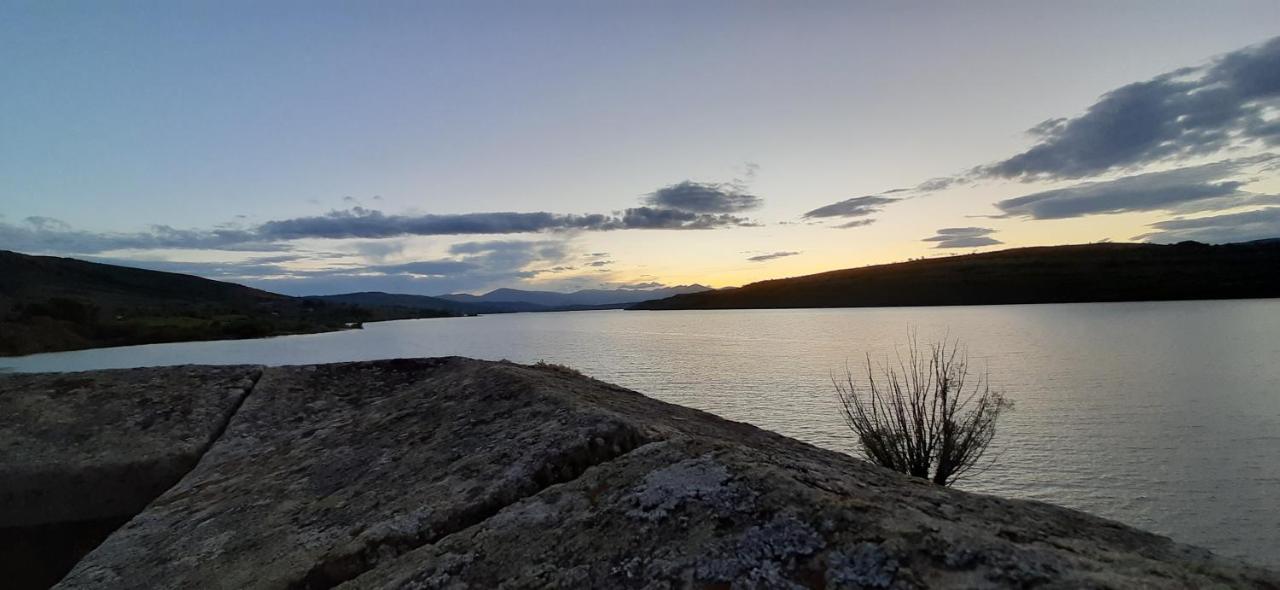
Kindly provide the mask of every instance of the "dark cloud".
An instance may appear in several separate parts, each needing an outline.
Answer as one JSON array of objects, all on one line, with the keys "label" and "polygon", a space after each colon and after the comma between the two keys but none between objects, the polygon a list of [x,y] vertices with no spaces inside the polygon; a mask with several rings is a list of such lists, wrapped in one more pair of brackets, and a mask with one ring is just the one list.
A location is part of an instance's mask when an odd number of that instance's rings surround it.
[{"label": "dark cloud", "polygon": [[856,219],[831,227],[839,229],[845,229],[863,227],[873,224],[876,220],[874,219]]},{"label": "dark cloud", "polygon": [[148,231],[129,233],[105,233],[77,230],[50,218],[32,217],[19,224],[0,223],[0,248],[29,252],[93,254],[115,250],[192,249],[246,251],[287,251],[293,247],[282,242],[305,239],[356,239],[379,240],[396,237],[454,235],[492,235],[565,231],[608,231],[642,229],[695,230],[757,225],[747,218],[724,213],[716,214],[652,207],[629,208],[619,214],[559,214],[544,212],[519,213],[509,212],[455,214],[392,215],[360,206],[323,215],[270,221],[250,229],[181,230],[166,226],[152,226]]},{"label": "dark cloud", "polygon": [[626,209],[620,219],[616,220],[617,226],[599,229],[709,229],[736,226],[750,227],[757,225],[748,219],[726,213],[719,214],[703,213],[666,208],[639,207]]},{"label": "dark cloud", "polygon": [[862,217],[876,213],[884,206],[901,199],[872,195],[851,198],[805,212],[802,217],[807,218],[855,217]]},{"label": "dark cloud", "polygon": [[741,184],[716,184],[686,181],[665,187],[645,197],[644,202],[653,207],[698,213],[734,213],[753,209],[761,205],[763,201],[760,197],[745,193]]},{"label": "dark cloud", "polygon": [[996,206],[1007,216],[1041,219],[1059,219],[1095,214],[1140,211],[1169,211],[1186,212],[1216,210],[1277,201],[1275,196],[1254,194],[1240,189],[1246,182],[1239,180],[1226,180],[1251,166],[1272,161],[1274,156],[1249,157],[1165,171],[1140,174],[1107,181],[1084,183],[1060,189],[1049,190],[997,202]]},{"label": "dark cloud", "polygon": [[752,225],[748,219],[726,214],[706,214],[666,208],[642,207],[627,209],[620,215],[588,214],[581,215],[540,212],[523,213],[507,212],[457,214],[389,215],[377,210],[356,207],[319,216],[272,221],[263,224],[257,229],[263,238],[282,240],[309,238],[382,238],[412,235],[492,235],[570,230],[603,231],[630,229],[709,229],[723,227]]},{"label": "dark cloud", "polygon": [[1260,210],[1195,218],[1179,218],[1154,223],[1149,226],[1153,231],[1136,237],[1133,239],[1161,243],[1173,243],[1189,240],[1207,243],[1223,243],[1275,238],[1280,238],[1280,207],[1269,207]]},{"label": "dark cloud", "polygon": [[1003,242],[989,236],[996,231],[990,228],[972,227],[961,227],[959,228],[945,228],[937,230],[936,235],[922,240],[926,242],[936,242],[935,248],[943,249],[948,248],[974,248],[1002,244]]},{"label": "dark cloud", "polygon": [[1184,68],[1110,91],[1078,117],[1053,119],[1040,123],[1029,131],[1040,140],[1027,151],[978,170],[978,175],[1026,180],[1080,178],[1118,169],[1132,168],[1160,161],[1210,154],[1249,144],[1280,146],[1280,127],[1272,117],[1280,95],[1280,36],[1264,43],[1227,54],[1204,67]]},{"label": "dark cloud", "polygon": [[152,225],[147,231],[127,233],[95,232],[76,230],[61,221],[45,217],[28,217],[18,224],[0,222],[0,248],[25,252],[50,253],[98,253],[116,250],[209,249],[240,251],[288,251],[292,246],[263,239],[253,231],[227,228],[208,230],[181,230],[162,225]]},{"label": "dark cloud", "polygon": [[747,260],[753,262],[763,262],[775,259],[798,255],[802,252],[794,251],[778,251],[776,252],[768,253],[749,257]]},{"label": "dark cloud", "polygon": [[256,230],[263,238],[275,240],[291,240],[307,238],[382,238],[404,236],[534,233],[552,230],[589,229],[618,229],[617,220],[609,216],[597,214],[569,215],[544,212],[518,213],[514,212],[474,213],[459,214],[389,215],[377,210],[359,207],[334,211],[322,216],[304,217],[266,222]]},{"label": "dark cloud", "polygon": [[972,168],[958,174],[930,179],[909,188],[899,188],[882,194],[906,193],[910,197],[941,191],[958,184],[998,178],[1027,181],[1078,179],[1192,157],[1201,157],[1248,147],[1280,147],[1280,45],[1280,36],[1258,45],[1244,48],[1211,61],[1208,65],[1182,68],[1107,92],[1079,116],[1050,118],[1027,130],[1036,142],[1031,148],[1001,161]]},{"label": "dark cloud", "polygon": [[595,267],[603,267],[611,265],[615,262],[611,260],[595,260],[590,262],[586,263],[586,266]]}]

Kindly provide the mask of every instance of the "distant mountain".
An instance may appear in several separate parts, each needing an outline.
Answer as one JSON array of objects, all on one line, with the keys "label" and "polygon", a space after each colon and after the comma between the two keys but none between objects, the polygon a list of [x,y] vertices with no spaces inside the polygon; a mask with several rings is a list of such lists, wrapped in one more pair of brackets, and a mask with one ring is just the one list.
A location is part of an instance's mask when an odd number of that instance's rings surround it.
[{"label": "distant mountain", "polygon": [[840,270],[805,276],[757,282],[738,288],[683,295],[633,305],[631,309],[711,309],[963,305],[1280,297],[1280,240],[1263,240],[1251,243],[1212,245],[1189,242],[1171,245],[1115,243],[1024,248]]},{"label": "distant mountain", "polygon": [[143,343],[240,338],[334,330],[369,321],[414,317],[433,317],[450,314],[444,312],[382,306],[359,306],[302,299],[194,276],[45,256],[34,256],[0,250],[0,356]]},{"label": "distant mountain", "polygon": [[522,302],[552,308],[616,306],[669,297],[675,295],[708,291],[710,287],[695,284],[651,289],[588,289],[568,293],[500,288],[478,296],[467,294],[450,294],[437,296],[441,299],[466,303],[505,303]]},{"label": "distant mountain", "polygon": [[405,294],[394,294],[382,292],[358,292],[354,293],[307,297],[312,299],[330,302],[363,305],[401,307],[414,309],[437,310],[455,314],[505,313],[529,311],[549,311],[549,307],[523,302],[487,302],[479,301],[471,302],[419,295]]}]

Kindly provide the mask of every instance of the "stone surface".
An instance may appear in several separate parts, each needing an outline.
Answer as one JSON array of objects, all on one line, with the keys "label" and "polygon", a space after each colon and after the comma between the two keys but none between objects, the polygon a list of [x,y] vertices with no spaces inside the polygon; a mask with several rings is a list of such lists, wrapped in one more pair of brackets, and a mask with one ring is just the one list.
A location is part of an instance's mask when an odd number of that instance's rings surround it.
[{"label": "stone surface", "polygon": [[220,438],[190,473],[79,563],[60,588],[540,588],[551,587],[650,588],[693,587],[784,588],[1050,587],[1179,588],[1280,586],[1276,573],[1216,558],[1207,552],[1085,514],[1039,503],[1007,500],[944,489],[758,429],[659,401],[555,367],[533,367],[450,358],[374,362],[268,369]]},{"label": "stone surface", "polygon": [[135,369],[56,374],[0,374],[0,527],[17,527],[113,518],[135,514],[189,471],[222,430],[262,370],[256,367],[212,367],[203,366]]}]

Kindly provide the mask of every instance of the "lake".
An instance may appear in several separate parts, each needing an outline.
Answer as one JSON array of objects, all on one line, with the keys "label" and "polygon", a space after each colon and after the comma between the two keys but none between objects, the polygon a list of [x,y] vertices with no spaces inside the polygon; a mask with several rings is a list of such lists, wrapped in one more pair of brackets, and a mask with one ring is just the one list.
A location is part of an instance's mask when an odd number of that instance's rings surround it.
[{"label": "lake", "polygon": [[881,359],[914,330],[924,342],[947,334],[964,340],[971,362],[1017,405],[1002,421],[991,453],[999,460],[988,470],[957,488],[1050,502],[1110,518],[1263,565],[1280,567],[1280,300],[1258,300],[909,308],[631,312],[613,311],[518,314],[376,323],[354,331],[253,340],[152,345],[0,358],[0,367],[23,371],[60,371],[190,363],[298,364],[399,357],[454,355],[525,362],[542,360],[573,366],[585,373],[659,398],[754,424],[836,451],[853,452],[856,447],[837,410],[830,376],[861,367],[865,353]]}]

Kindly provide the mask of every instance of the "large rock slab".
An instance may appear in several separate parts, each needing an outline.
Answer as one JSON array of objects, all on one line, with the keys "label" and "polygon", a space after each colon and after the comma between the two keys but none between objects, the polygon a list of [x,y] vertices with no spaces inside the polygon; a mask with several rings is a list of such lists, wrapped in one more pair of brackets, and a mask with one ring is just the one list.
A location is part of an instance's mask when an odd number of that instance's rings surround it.
[{"label": "large rock slab", "polygon": [[211,367],[204,366],[131,369],[58,374],[0,374],[0,528],[91,520],[135,514],[189,471],[222,430],[262,370],[258,367]]},{"label": "large rock slab", "polygon": [[1042,503],[1006,500],[945,489],[759,429],[658,401],[554,367],[532,367],[449,358],[359,363],[268,369],[222,436],[189,474],[78,564],[59,588],[509,588],[826,587],[835,588],[998,587],[1280,587],[1277,574],[1237,563],[1123,525]]},{"label": "large rock slab", "polygon": [[6,588],[46,588],[62,577],[79,559],[188,472],[223,429],[261,371],[256,367],[170,367],[61,374],[0,375],[0,567]]}]

